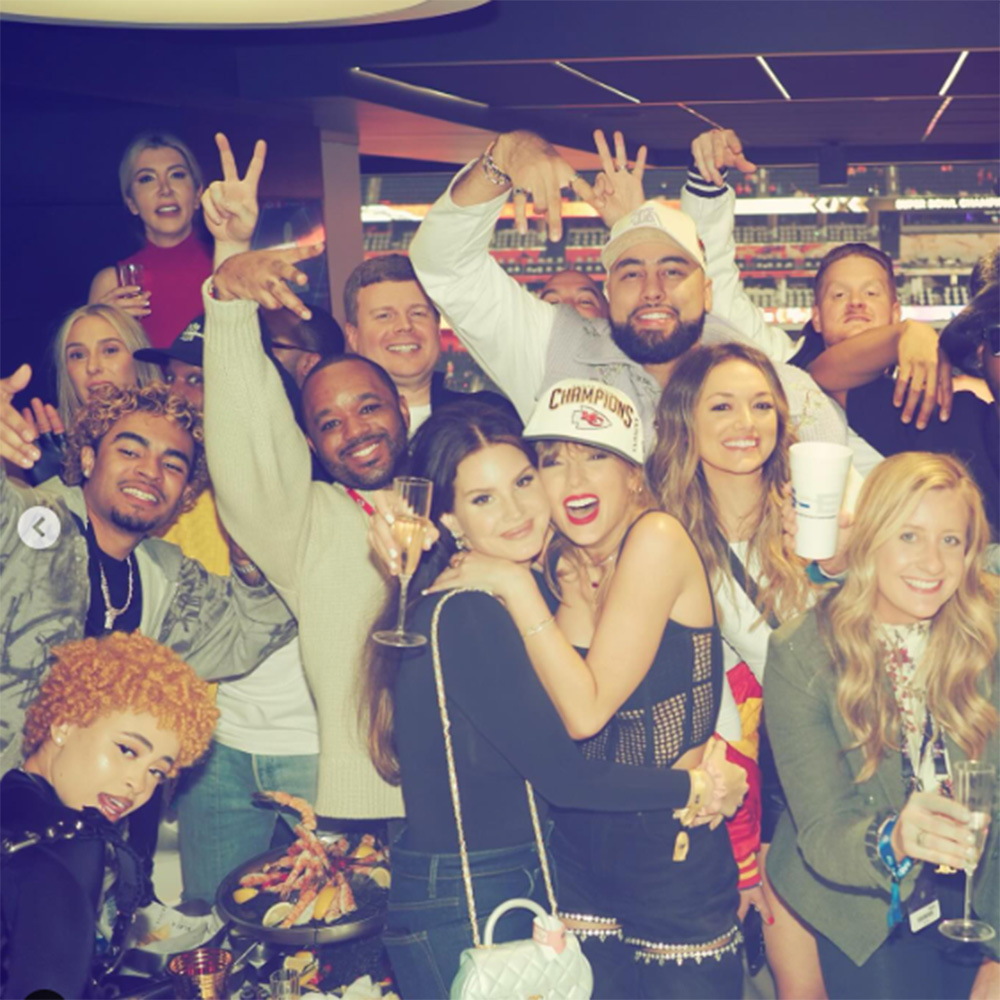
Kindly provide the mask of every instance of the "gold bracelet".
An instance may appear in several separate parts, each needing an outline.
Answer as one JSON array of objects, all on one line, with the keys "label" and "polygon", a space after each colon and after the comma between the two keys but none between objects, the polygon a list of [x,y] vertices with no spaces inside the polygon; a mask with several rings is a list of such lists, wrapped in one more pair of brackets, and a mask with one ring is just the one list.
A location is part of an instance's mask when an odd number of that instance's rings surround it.
[{"label": "gold bracelet", "polygon": [[550,625],[554,624],[555,620],[554,616],[550,616],[532,627],[521,632],[522,637],[526,639],[542,631]]},{"label": "gold bracelet", "polygon": [[689,772],[691,784],[691,789],[688,801],[685,808],[674,810],[673,816],[684,826],[688,827],[693,824],[702,806],[707,802],[712,789],[709,777],[704,771],[697,769]]}]

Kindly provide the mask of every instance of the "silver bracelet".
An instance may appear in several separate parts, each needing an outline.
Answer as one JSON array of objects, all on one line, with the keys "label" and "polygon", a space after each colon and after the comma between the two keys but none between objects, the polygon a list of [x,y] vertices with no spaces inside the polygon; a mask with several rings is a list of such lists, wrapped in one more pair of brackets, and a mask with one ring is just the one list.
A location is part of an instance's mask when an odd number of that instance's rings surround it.
[{"label": "silver bracelet", "polygon": [[526,639],[542,631],[550,625],[554,624],[555,620],[555,616],[550,616],[532,627],[521,632],[522,637]]},{"label": "silver bracelet", "polygon": [[494,139],[489,145],[483,154],[481,159],[481,163],[484,175],[491,183],[499,187],[512,184],[511,177],[498,167],[493,159],[492,154],[498,139]]},{"label": "silver bracelet", "polygon": [[260,568],[252,561],[242,564],[232,560],[231,566],[245,583],[248,577],[254,577],[261,573]]}]

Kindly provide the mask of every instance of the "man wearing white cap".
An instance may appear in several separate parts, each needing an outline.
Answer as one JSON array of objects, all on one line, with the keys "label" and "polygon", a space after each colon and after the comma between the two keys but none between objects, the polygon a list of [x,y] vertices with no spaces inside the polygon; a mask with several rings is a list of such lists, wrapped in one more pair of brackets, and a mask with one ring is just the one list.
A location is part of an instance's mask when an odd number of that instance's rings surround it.
[{"label": "man wearing white cap", "polygon": [[[542,389],[566,377],[592,378],[615,386],[637,400],[649,450],[655,442],[654,408],[677,360],[696,342],[749,341],[734,325],[712,314],[713,288],[694,221],[689,216],[652,199],[635,208],[636,185],[617,182],[629,177],[623,141],[619,137],[613,163],[602,135],[597,143],[605,168],[593,190],[547,142],[528,131],[498,135],[480,158],[464,168],[429,212],[410,246],[410,257],[422,285],[476,359],[527,419]],[[561,236],[560,189],[568,186],[599,209],[612,234],[602,253],[610,318],[584,318],[570,308],[538,300],[504,272],[487,252],[494,226],[512,188],[518,219],[523,219],[525,192],[531,192],[536,211],[548,211],[550,236]],[[847,429],[846,422],[807,373],[778,363],[799,439],[851,443],[858,469],[869,469],[881,457]],[[757,330],[753,341],[779,363],[793,351],[782,331]],[[635,178],[641,178],[644,150],[637,161]]]}]

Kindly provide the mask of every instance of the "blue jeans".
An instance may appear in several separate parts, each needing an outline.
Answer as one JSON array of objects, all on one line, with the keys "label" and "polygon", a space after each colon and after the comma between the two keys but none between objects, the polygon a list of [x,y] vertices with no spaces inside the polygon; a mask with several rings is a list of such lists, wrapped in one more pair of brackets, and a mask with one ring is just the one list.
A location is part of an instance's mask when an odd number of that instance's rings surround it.
[{"label": "blue jeans", "polygon": [[182,900],[202,899],[213,903],[217,888],[226,875],[239,865],[270,848],[278,822],[289,840],[293,837],[284,820],[296,823],[295,814],[253,804],[253,796],[256,791],[281,790],[315,803],[317,788],[318,755],[265,756],[248,754],[213,742],[206,761],[186,773],[176,800],[179,822],[180,854],[184,887]]},{"label": "blue jeans", "polygon": [[[459,854],[421,854],[394,846],[391,853],[392,877],[387,923],[382,939],[391,960],[398,989],[404,1000],[433,1000],[448,997],[451,983],[458,971],[461,952],[473,944]],[[532,843],[510,848],[473,852],[469,855],[480,936],[492,910],[510,897],[529,897],[549,909],[536,845]],[[533,916],[528,910],[515,910],[505,915],[496,926],[494,940],[498,942],[531,937]]]}]

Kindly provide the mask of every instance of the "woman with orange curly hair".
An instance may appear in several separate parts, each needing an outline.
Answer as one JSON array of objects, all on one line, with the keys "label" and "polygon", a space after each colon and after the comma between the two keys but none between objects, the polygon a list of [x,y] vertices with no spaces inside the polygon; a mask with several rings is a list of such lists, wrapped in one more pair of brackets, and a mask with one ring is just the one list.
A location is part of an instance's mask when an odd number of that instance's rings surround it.
[{"label": "woman with orange curly hair", "polygon": [[54,664],[27,712],[24,730],[24,764],[0,780],[0,864],[3,880],[0,920],[2,935],[2,997],[23,997],[43,988],[67,997],[92,997],[96,983],[113,969],[123,949],[126,931],[136,910],[151,899],[150,864],[122,839],[118,823],[146,803],[163,780],[195,762],[207,750],[218,713],[206,682],[169,649],[140,634],[115,633],[66,643],[54,650]]}]

